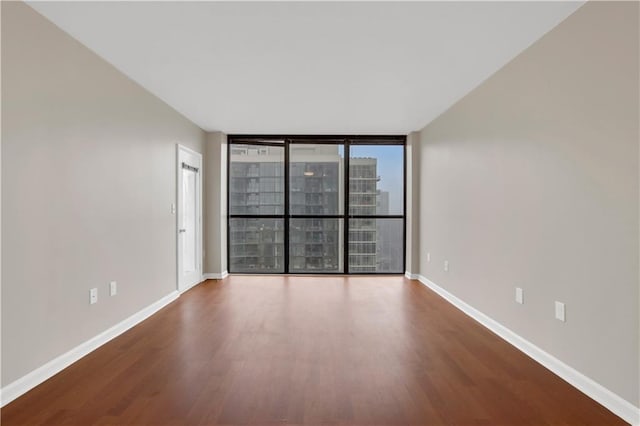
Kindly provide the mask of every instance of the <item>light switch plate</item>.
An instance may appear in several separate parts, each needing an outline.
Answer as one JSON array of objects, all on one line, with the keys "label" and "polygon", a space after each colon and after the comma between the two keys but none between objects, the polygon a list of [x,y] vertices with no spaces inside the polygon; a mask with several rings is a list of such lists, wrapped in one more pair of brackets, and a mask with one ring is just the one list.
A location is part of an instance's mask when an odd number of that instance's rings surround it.
[{"label": "light switch plate", "polygon": [[430,262],[431,261],[431,257],[430,252],[427,252],[426,257],[427,262]]},{"label": "light switch plate", "polygon": [[110,284],[110,296],[115,296],[117,293],[117,282],[115,281],[111,281]]},{"label": "light switch plate", "polygon": [[444,271],[447,272],[449,271],[449,262],[450,261],[446,260],[444,262]]},{"label": "light switch plate", "polygon": [[98,299],[98,290],[97,288],[94,288],[90,289],[90,304],[94,304],[97,303]]}]

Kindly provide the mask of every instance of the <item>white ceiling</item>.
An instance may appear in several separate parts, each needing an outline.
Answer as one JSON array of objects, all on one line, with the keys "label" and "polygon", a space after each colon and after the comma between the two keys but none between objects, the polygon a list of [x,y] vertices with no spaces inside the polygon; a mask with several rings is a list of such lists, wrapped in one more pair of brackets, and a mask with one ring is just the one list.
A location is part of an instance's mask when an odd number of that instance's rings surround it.
[{"label": "white ceiling", "polygon": [[370,134],[401,134],[420,129],[578,8],[583,2],[171,2],[29,2],[31,6],[138,83],[206,130],[219,130],[229,133]]}]

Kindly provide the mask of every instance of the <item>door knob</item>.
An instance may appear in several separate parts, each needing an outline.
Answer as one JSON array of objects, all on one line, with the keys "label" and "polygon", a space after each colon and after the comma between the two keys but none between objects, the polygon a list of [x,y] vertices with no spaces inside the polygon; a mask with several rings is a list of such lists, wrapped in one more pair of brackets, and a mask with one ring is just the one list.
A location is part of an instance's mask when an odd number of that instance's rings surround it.
[{"label": "door knob", "polygon": [[179,233],[183,233],[186,232],[186,229],[179,229]]}]

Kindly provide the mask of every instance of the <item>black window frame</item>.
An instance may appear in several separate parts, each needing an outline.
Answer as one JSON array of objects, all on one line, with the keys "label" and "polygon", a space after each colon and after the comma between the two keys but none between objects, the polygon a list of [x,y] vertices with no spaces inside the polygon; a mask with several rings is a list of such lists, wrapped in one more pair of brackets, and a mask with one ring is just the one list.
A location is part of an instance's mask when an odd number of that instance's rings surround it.
[{"label": "black window frame", "polygon": [[[406,270],[406,240],[407,168],[406,135],[273,135],[251,134],[232,134],[227,136],[227,203],[230,204],[231,168],[231,157],[232,145],[276,146],[284,148],[284,214],[231,214],[231,209],[227,207],[227,271],[231,274],[286,275],[404,275]],[[339,145],[344,146],[344,204],[342,214],[322,215],[290,214],[290,147],[292,145],[316,144]],[[367,145],[403,146],[403,190],[402,215],[353,215],[349,213],[350,177],[349,169],[350,157],[350,146]],[[402,219],[402,272],[357,272],[353,273],[349,271],[349,223],[350,219]],[[297,271],[291,272],[289,267],[290,255],[289,245],[290,235],[289,228],[291,219],[343,219],[343,233],[342,237],[343,251],[343,272],[315,272]],[[283,239],[284,272],[233,271],[230,266],[231,246],[231,219],[282,219],[284,232]]]}]

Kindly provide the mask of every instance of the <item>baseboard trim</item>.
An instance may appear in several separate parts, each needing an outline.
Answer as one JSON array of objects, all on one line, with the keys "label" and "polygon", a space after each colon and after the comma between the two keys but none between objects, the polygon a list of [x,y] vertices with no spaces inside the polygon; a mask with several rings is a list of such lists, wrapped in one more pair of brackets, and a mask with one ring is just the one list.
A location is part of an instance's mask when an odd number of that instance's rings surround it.
[{"label": "baseboard trim", "polygon": [[417,280],[419,279],[419,275],[417,274],[413,274],[408,271],[405,272],[405,277],[408,279],[413,280]]},{"label": "baseboard trim", "polygon": [[179,297],[178,291],[174,291],[129,317],[112,327],[79,345],[4,387],[0,391],[0,406],[4,406],[48,379],[91,352],[143,321]]},{"label": "baseboard trim", "polygon": [[180,295],[188,291],[194,287],[200,284],[202,284],[205,280],[209,279],[211,279],[207,276],[211,274],[202,274],[200,279],[193,283],[192,283],[183,289],[178,289],[178,291]]},{"label": "baseboard trim", "polygon": [[460,299],[418,273],[417,279],[423,284],[435,292],[464,313],[542,365],[567,382],[630,424],[636,426],[640,426],[640,409],[616,394],[548,353]]},{"label": "baseboard trim", "polygon": [[224,271],[221,273],[207,273],[203,274],[203,280],[212,279],[216,279],[218,280],[226,278],[229,274],[228,275],[228,271]]}]

